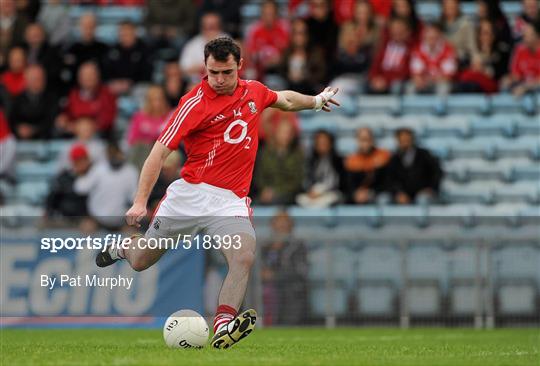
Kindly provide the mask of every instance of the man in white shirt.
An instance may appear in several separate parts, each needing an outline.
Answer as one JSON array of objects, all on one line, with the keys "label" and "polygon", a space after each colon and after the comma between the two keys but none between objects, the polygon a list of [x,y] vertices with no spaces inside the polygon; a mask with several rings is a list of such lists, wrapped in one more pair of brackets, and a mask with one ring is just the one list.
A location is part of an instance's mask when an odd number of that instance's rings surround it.
[{"label": "man in white shirt", "polygon": [[125,156],[116,144],[112,143],[107,147],[107,161],[95,164],[87,174],[78,178],[75,182],[74,189],[77,194],[88,194],[88,210],[90,215],[98,224],[106,229],[115,230],[121,228],[124,224],[124,213],[131,205],[137,189],[138,179],[138,173],[134,166],[125,162]]},{"label": "man in white shirt", "polygon": [[205,72],[204,53],[204,47],[209,41],[226,35],[222,30],[220,16],[216,13],[207,13],[201,17],[201,26],[200,33],[189,40],[185,45],[182,51],[179,62],[183,73],[185,75],[189,78],[190,83],[196,83],[200,81],[201,76],[203,76]]}]

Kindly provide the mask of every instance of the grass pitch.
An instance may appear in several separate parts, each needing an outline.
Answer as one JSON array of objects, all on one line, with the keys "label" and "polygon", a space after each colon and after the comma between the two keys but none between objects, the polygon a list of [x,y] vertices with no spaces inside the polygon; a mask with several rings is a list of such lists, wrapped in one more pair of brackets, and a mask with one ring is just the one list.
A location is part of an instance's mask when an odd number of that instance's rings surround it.
[{"label": "grass pitch", "polygon": [[207,348],[200,350],[182,350],[168,349],[163,342],[161,330],[112,330],[108,329],[76,330],[28,330],[0,329],[0,365],[192,365],[233,366],[246,365],[373,365],[426,366],[447,365],[451,366],[498,365],[540,365],[540,329],[500,329],[489,331],[477,331],[470,329],[419,329],[405,330],[389,329],[341,328],[330,330],[318,328],[276,328],[272,329],[259,329],[232,349],[223,351]]}]

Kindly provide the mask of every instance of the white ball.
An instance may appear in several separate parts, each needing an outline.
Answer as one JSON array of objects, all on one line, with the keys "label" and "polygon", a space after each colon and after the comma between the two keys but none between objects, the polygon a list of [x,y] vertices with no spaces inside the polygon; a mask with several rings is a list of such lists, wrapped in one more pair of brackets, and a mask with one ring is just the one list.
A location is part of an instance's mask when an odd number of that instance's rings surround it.
[{"label": "white ball", "polygon": [[163,336],[166,344],[172,348],[202,348],[207,342],[209,335],[209,330],[208,325],[204,318],[201,315],[194,311],[185,309],[186,310],[180,310],[170,315],[166,321],[163,328]]}]

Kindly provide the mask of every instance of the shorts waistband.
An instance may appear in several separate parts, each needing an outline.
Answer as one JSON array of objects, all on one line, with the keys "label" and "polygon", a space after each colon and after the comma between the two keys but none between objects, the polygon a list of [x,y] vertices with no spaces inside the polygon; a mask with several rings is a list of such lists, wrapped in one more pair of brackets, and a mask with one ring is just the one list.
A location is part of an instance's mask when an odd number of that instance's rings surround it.
[{"label": "shorts waistband", "polygon": [[215,195],[225,198],[237,200],[238,199],[245,199],[239,197],[233,192],[230,190],[218,187],[204,182],[198,183],[191,183],[182,178],[180,181],[183,184],[189,185],[197,189],[200,189]]}]

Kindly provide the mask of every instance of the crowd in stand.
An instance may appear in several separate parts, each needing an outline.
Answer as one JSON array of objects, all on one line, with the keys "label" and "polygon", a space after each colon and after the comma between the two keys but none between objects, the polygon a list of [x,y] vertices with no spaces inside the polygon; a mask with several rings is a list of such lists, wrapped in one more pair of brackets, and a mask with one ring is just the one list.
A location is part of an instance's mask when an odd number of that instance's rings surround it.
[{"label": "crowd in stand", "polygon": [[[510,91],[517,96],[540,89],[540,12],[537,0],[523,0],[521,13],[514,19],[507,19],[498,0],[478,0],[476,17],[464,16],[459,0],[442,0],[440,19],[419,19],[414,0],[368,1],[293,0],[282,6],[271,0],[261,2],[259,19],[251,24],[241,24],[241,0],[48,0],[1,0],[0,5],[0,141],[3,150],[0,174],[11,179],[15,144],[19,140],[67,139],[71,142],[59,157],[59,172],[47,202],[47,216],[92,214],[97,202],[106,202],[108,209],[105,215],[121,217],[129,204],[129,196],[136,187],[137,172],[179,98],[199,81],[204,72],[203,48],[206,42],[218,36],[230,35],[242,46],[244,62],[240,77],[261,80],[274,89],[289,89],[315,95],[327,84],[339,86],[344,93],[356,94],[482,92]],[[306,155],[299,146],[299,123],[296,115],[265,111],[260,131],[261,147],[251,194],[259,204],[298,204],[308,207],[323,207],[340,202],[362,204],[385,200],[405,204],[421,199],[435,199],[442,174],[436,158],[415,144],[413,131],[402,129],[396,133],[398,150],[393,153],[376,147],[373,135],[369,129],[358,130],[358,152],[343,158],[336,154],[333,136],[325,130],[314,134],[312,152]],[[97,39],[95,6],[128,5],[145,8],[144,25],[125,20],[118,24],[116,43],[108,44]],[[141,97],[139,110],[132,115],[125,131],[118,133],[118,97]],[[154,195],[158,200],[177,168],[164,171]],[[68,11],[71,5],[90,6],[74,25]],[[104,227],[117,227],[119,222],[95,218]],[[179,165],[183,156],[180,152],[171,161]],[[69,204],[61,203],[64,199],[74,200]]]}]

